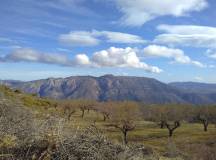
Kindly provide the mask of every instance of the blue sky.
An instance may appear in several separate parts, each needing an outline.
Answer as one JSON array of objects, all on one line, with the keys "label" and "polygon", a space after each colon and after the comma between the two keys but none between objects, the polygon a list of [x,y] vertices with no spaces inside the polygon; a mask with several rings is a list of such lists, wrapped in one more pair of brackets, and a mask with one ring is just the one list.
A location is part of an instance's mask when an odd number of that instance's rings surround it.
[{"label": "blue sky", "polygon": [[31,80],[52,77],[65,77],[75,75],[89,75],[98,76],[106,74],[153,77],[164,82],[179,81],[192,81],[216,83],[216,23],[215,19],[216,15],[216,2],[212,0],[166,0],[162,1],[156,0],[1,0],[0,6],[0,79]]}]

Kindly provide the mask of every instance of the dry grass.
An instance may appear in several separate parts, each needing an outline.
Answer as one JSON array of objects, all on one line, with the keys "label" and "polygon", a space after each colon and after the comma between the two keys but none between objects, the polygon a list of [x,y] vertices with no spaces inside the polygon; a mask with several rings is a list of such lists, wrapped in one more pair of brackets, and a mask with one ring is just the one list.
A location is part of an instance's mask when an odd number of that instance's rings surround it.
[{"label": "dry grass", "polygon": [[[144,144],[153,148],[163,154],[167,149],[168,141],[169,139],[168,134],[168,130],[165,128],[161,130],[156,123],[143,121],[143,120],[136,121],[136,130],[129,132],[128,138],[130,143],[139,143]],[[172,140],[176,145],[176,147],[182,150],[187,146],[194,144],[206,144],[210,141],[214,141],[216,138],[216,127],[213,125],[209,125],[208,132],[204,132],[202,124],[193,124],[183,123],[180,128],[178,128],[174,133],[174,137],[173,135]],[[122,143],[122,135],[117,129],[113,128],[107,128],[106,125],[109,121],[104,122],[102,115],[93,111],[86,113],[83,119],[80,116],[81,112],[77,111],[75,115],[73,116],[72,120],[68,122],[68,126],[74,128],[78,127],[82,129],[94,123],[97,127],[104,131],[105,134],[114,142]],[[189,150],[184,152],[190,152]]]}]

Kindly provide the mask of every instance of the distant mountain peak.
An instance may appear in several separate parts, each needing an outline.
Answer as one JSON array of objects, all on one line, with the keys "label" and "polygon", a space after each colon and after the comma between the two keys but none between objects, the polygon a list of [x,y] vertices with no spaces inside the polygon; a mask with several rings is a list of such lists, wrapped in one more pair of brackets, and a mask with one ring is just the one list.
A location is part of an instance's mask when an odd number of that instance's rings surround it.
[{"label": "distant mountain peak", "polygon": [[116,77],[112,74],[106,74],[102,76],[100,77]]}]

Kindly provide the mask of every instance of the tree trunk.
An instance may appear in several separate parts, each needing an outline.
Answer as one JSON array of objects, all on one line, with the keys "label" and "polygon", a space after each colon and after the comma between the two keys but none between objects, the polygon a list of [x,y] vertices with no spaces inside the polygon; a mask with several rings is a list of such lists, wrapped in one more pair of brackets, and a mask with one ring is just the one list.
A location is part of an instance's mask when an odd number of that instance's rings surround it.
[{"label": "tree trunk", "polygon": [[106,119],[106,115],[103,115],[103,120],[105,123]]},{"label": "tree trunk", "polygon": [[68,121],[70,121],[71,116],[69,114],[68,117]]},{"label": "tree trunk", "polygon": [[85,110],[82,110],[82,114],[81,117],[84,118]]},{"label": "tree trunk", "polygon": [[173,135],[173,130],[169,129],[169,137],[172,137]]},{"label": "tree trunk", "polygon": [[123,131],[123,141],[126,146],[128,142],[127,139],[127,131]]},{"label": "tree trunk", "polygon": [[209,124],[207,119],[200,119],[202,123],[204,128],[204,132],[207,132],[208,130],[208,124]]},{"label": "tree trunk", "polygon": [[207,132],[208,130],[208,123],[206,122],[203,123],[204,127],[204,131]]},{"label": "tree trunk", "polygon": [[71,119],[72,114],[69,114],[68,117],[68,121],[72,120]]},{"label": "tree trunk", "polygon": [[162,130],[164,127],[164,126],[161,122],[160,127]]},{"label": "tree trunk", "polygon": [[165,125],[165,123],[166,122],[162,121],[160,123],[160,128],[163,129]]}]

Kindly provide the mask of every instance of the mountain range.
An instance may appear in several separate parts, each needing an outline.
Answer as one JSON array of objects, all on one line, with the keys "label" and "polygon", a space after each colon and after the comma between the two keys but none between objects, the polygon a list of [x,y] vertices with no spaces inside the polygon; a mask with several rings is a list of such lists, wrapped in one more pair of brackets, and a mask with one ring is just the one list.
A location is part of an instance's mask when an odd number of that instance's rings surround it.
[{"label": "mountain range", "polygon": [[137,101],[149,104],[179,103],[202,104],[216,104],[216,84],[210,84],[190,82],[178,82],[166,84],[159,81],[155,79],[143,77],[119,76],[105,75],[100,77],[86,76],[73,76],[66,78],[51,78],[45,79],[26,82],[20,81],[8,80],[4,80],[0,81],[0,84],[10,86],[8,87],[19,89],[25,92],[30,93],[37,93],[41,97],[47,97],[57,99],[75,99],[79,98],[90,99],[101,101],[107,101],[112,100],[117,101],[128,100]]}]

